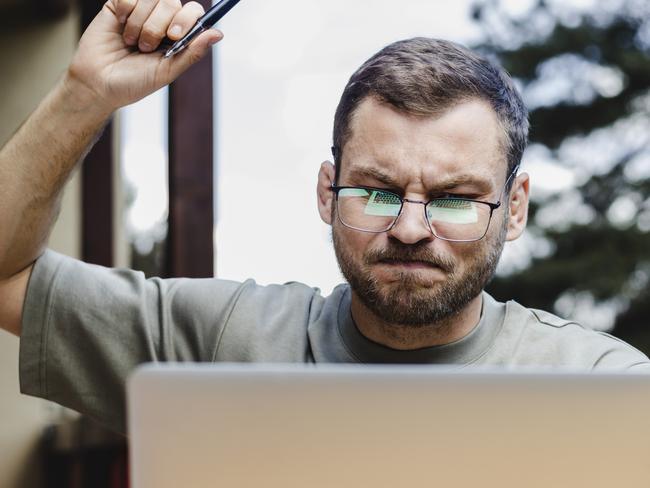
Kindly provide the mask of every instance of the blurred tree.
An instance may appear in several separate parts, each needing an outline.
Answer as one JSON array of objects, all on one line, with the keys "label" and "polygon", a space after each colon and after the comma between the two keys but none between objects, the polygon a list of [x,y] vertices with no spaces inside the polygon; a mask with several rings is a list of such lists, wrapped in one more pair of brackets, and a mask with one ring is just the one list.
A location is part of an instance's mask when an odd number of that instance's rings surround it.
[{"label": "blurred tree", "polygon": [[518,268],[497,276],[487,290],[502,301],[513,298],[526,306],[548,310],[578,321],[586,326],[609,331],[650,354],[650,159],[650,2],[643,0],[596,2],[589,12],[570,7],[571,2],[538,1],[516,15],[498,0],[484,0],[474,5],[473,16],[485,32],[484,42],[474,48],[498,59],[519,83],[530,111],[531,128],[530,147],[524,158],[524,171],[528,166],[537,175],[557,179],[557,190],[535,191],[536,180],[531,181],[533,198],[527,233],[519,247],[521,256],[533,256]]}]

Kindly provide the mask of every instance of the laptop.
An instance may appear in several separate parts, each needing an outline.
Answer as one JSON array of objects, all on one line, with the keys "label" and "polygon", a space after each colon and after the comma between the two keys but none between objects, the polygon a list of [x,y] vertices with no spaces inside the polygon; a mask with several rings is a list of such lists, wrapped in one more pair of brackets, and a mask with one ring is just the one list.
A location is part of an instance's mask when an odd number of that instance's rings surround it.
[{"label": "laptop", "polygon": [[587,374],[551,371],[506,372],[494,370],[456,370],[427,366],[294,365],[233,364],[144,366],[131,377],[127,388],[132,488],[347,488],[450,487],[549,488],[650,487],[650,376],[635,374]]}]

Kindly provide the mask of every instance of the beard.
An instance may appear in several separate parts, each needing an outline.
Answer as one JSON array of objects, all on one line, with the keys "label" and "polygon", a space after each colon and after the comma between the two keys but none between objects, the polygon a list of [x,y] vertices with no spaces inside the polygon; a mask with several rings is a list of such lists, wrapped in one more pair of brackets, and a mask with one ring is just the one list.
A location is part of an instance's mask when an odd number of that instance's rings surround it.
[{"label": "beard", "polygon": [[[387,322],[397,325],[416,327],[430,326],[434,324],[442,325],[449,319],[461,312],[474,298],[478,296],[493,277],[504,246],[507,229],[506,221],[496,235],[473,243],[461,243],[457,245],[474,247],[467,250],[464,270],[459,270],[453,259],[435,254],[426,244],[406,245],[390,236],[388,246],[384,249],[367,251],[360,262],[354,259],[334,228],[332,234],[335,252],[341,272],[362,303],[378,317]],[[447,276],[443,281],[425,282],[419,273],[401,272],[397,275],[397,280],[382,284],[372,272],[372,267],[378,263],[391,260],[412,261],[422,261],[438,268]]]}]

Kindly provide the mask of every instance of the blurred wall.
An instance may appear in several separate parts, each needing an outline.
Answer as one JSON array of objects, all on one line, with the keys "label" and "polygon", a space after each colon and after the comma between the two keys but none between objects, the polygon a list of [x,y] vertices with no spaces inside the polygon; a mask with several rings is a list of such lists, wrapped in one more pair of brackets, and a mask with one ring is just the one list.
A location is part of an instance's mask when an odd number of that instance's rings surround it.
[{"label": "blurred wall", "polygon": [[[59,78],[72,55],[78,39],[79,14],[74,11],[61,19],[40,22],[28,25],[17,24],[10,19],[3,19],[0,34],[2,76],[0,78],[0,146],[6,142]],[[43,428],[56,410],[45,402],[20,395],[18,381],[18,354],[19,340],[0,330],[0,454],[0,488],[28,488],[40,486],[41,471],[35,449]],[[80,227],[80,194],[79,181],[76,175],[65,193],[61,214],[50,241],[51,248],[79,258],[80,250],[79,233]]]}]

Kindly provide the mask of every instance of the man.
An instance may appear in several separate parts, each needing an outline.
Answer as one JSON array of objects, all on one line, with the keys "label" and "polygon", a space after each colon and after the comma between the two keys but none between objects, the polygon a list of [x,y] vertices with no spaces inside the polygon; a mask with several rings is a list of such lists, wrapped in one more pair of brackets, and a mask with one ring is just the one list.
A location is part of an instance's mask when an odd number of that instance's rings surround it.
[{"label": "man", "polygon": [[505,242],[519,238],[527,222],[529,176],[517,173],[528,132],[527,113],[507,74],[470,51],[448,42],[417,38],[390,45],[361,66],[347,85],[336,114],[334,132],[334,163],[323,162],[318,177],[318,202],[321,219],[331,225],[337,257],[347,282],[327,297],[300,283],[261,287],[250,281],[239,283],[220,280],[145,280],[141,273],[90,266],[44,249],[63,187],[75,165],[113,111],[171,82],[223,37],[217,30],[204,33],[182,55],[165,61],[155,49],[165,35],[178,40],[204,11],[196,2],[182,6],[178,0],[109,0],[85,33],[66,75],[0,153],[0,229],[0,326],[21,337],[20,378],[23,392],[51,399],[95,417],[117,429],[124,429],[124,379],[137,364],[148,361],[253,361],[403,363],[521,366],[562,366],[584,369],[650,370],[649,359],[634,348],[610,336],[511,302],[500,304],[482,291],[494,272]]}]

